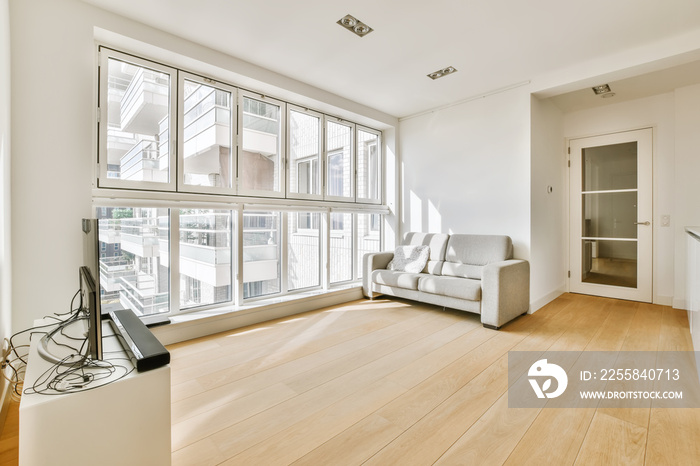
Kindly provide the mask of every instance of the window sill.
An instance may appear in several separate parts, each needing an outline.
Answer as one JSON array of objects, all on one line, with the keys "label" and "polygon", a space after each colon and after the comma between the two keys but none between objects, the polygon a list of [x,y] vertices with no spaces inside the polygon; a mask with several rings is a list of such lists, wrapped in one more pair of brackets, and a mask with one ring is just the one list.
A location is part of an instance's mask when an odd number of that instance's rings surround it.
[{"label": "window sill", "polygon": [[249,304],[197,311],[171,316],[169,324],[152,327],[152,332],[162,344],[168,345],[188,340],[297,314],[363,298],[361,283],[352,283],[347,285],[337,286],[330,290],[316,290],[271,298],[258,300]]}]

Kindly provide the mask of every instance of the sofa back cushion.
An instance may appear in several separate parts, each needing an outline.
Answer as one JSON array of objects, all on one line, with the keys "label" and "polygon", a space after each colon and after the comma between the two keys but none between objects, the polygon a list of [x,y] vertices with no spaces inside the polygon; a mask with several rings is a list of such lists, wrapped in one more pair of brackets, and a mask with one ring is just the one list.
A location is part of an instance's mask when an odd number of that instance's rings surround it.
[{"label": "sofa back cushion", "polygon": [[436,275],[440,275],[442,270],[442,266],[445,259],[445,254],[448,242],[449,235],[438,233],[430,233],[410,232],[406,234],[402,243],[404,245],[425,245],[429,246],[430,250],[428,261],[422,272]]},{"label": "sofa back cushion", "polygon": [[492,262],[504,261],[512,258],[513,250],[511,238],[503,235],[480,235],[452,234],[449,239],[445,255],[445,262],[442,268],[442,275],[470,278],[475,279],[481,279],[482,270],[484,266]]}]

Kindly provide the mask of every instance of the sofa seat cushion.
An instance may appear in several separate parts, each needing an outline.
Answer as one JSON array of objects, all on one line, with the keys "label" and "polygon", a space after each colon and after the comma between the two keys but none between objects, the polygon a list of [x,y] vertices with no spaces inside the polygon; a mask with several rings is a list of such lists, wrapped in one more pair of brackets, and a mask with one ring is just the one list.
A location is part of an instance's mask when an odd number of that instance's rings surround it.
[{"label": "sofa seat cushion", "polygon": [[420,277],[418,284],[418,290],[424,292],[428,293],[473,301],[481,301],[481,281],[469,279],[446,276],[435,276],[425,275]]},{"label": "sofa seat cushion", "polygon": [[379,269],[372,272],[372,282],[375,283],[388,286],[402,288],[412,290],[418,290],[418,281],[422,274],[405,272],[394,271],[390,270]]}]

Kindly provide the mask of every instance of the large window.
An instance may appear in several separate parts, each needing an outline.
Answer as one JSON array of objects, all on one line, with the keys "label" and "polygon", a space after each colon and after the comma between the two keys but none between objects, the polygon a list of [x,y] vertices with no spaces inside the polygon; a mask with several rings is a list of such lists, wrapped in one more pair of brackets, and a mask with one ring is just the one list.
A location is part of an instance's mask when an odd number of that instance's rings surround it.
[{"label": "large window", "polygon": [[357,215],[357,238],[358,242],[357,259],[356,261],[359,266],[357,270],[356,278],[361,279],[363,274],[362,264],[363,256],[368,253],[377,252],[381,251],[381,238],[380,234],[381,230],[381,215],[377,214],[366,214],[362,213]]},{"label": "large window", "polygon": [[232,282],[231,211],[190,209],[184,209],[179,211],[179,227],[180,303],[181,309],[205,305],[230,302],[232,298]]},{"label": "large window", "polygon": [[280,261],[281,252],[280,231],[280,212],[254,212],[244,211],[243,216],[243,270],[244,298],[249,298],[275,294],[281,292]]},{"label": "large window", "polygon": [[191,191],[233,193],[234,164],[232,155],[233,139],[236,130],[235,123],[235,90],[227,86],[207,84],[202,78],[181,73],[180,94],[182,99],[180,106],[182,113],[180,120],[182,127],[179,131],[182,135],[179,156],[182,176],[180,182],[182,189]]},{"label": "large window", "polygon": [[290,197],[307,198],[321,198],[321,175],[320,171],[321,149],[321,122],[322,118],[320,114],[296,108],[290,108],[289,113],[288,149],[289,157],[289,187]]},{"label": "large window", "polygon": [[288,253],[287,257],[288,269],[288,290],[294,290],[321,286],[320,268],[321,264],[321,212],[289,212],[288,217]]},{"label": "large window", "polygon": [[246,194],[279,195],[283,194],[283,166],[282,162],[283,120],[282,103],[271,99],[246,94],[242,95],[239,107],[242,114],[241,119],[241,144],[239,152],[239,174],[240,192]]},{"label": "large window", "polygon": [[354,125],[327,120],[326,125],[327,180],[327,198],[331,199],[346,200],[354,199],[354,182],[353,139]]},{"label": "large window", "polygon": [[210,79],[100,46],[98,165],[98,187],[206,194],[213,194],[368,203],[382,203],[382,155],[381,132]]},{"label": "large window", "polygon": [[344,282],[353,280],[355,268],[353,262],[354,253],[353,228],[353,213],[330,212],[331,227],[330,238],[330,257],[329,261],[330,269],[330,283]]},{"label": "large window", "polygon": [[381,176],[380,140],[380,136],[379,132],[362,128],[357,128],[357,195],[358,201],[363,202],[379,203],[381,200]]},{"label": "large window", "polygon": [[[128,308],[142,316],[240,304],[253,299],[350,283],[361,278],[362,255],[381,250],[381,214],[299,210],[279,211],[249,209],[244,207],[242,211],[191,208],[171,209],[163,208],[101,207],[97,209],[100,232],[100,278],[102,302],[104,310]],[[237,299],[235,289],[243,291]],[[240,234],[240,241],[233,240]]]},{"label": "large window", "polygon": [[176,70],[126,55],[114,52],[101,58],[103,72],[100,94],[101,117],[100,136],[100,186],[141,187],[168,190],[174,189],[174,160],[173,155],[175,94],[173,90]]},{"label": "large window", "polygon": [[386,208],[381,205],[383,188],[382,132],[352,122],[203,76],[100,46],[98,75],[97,170],[95,197],[100,224],[100,272],[104,309],[129,307],[141,315],[235,306],[266,297],[278,298],[288,293],[305,293],[356,285],[362,274],[362,254],[381,248],[381,221]]},{"label": "large window", "polygon": [[170,312],[169,223],[169,209],[135,208],[106,208],[98,210],[99,226],[99,239],[103,253],[100,259],[100,280],[103,311],[107,311],[130,308],[138,315],[149,315]]}]

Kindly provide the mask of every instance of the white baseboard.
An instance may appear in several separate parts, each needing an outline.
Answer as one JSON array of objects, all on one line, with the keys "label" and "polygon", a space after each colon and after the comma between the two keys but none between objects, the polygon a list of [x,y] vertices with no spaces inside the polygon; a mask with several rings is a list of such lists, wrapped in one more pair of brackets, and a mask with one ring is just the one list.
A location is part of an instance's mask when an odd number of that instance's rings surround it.
[{"label": "white baseboard", "polygon": [[565,288],[564,287],[554,290],[546,295],[530,303],[530,308],[529,315],[535,312],[566,292]]},{"label": "white baseboard", "polygon": [[680,309],[687,310],[686,305],[685,299],[675,298],[673,299],[672,300],[672,307],[675,309]]},{"label": "white baseboard", "polygon": [[[348,302],[364,298],[360,286],[347,289],[334,291],[296,299],[291,299],[246,309],[197,318],[192,318],[180,321],[175,317],[170,324],[152,327],[151,331],[163,345],[167,345],[260,323]],[[195,314],[191,314],[185,317],[197,316]]]},{"label": "white baseboard", "polygon": [[674,302],[674,298],[671,296],[661,296],[657,295],[653,300],[653,304],[656,304],[666,306],[673,306]]}]

